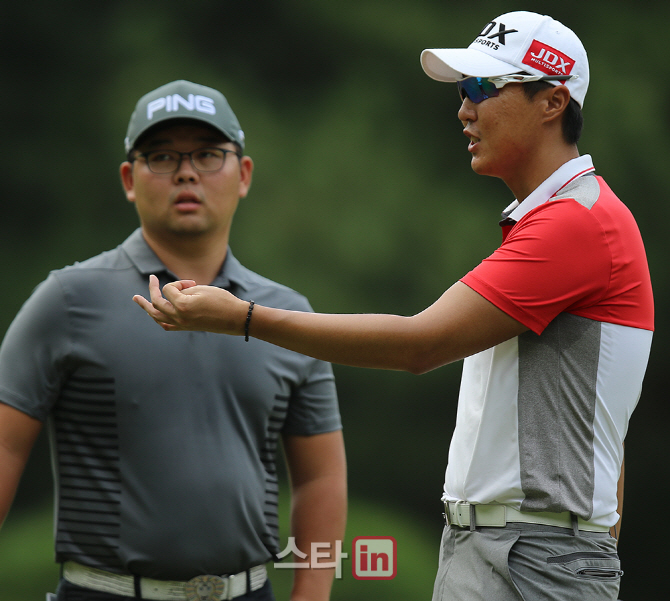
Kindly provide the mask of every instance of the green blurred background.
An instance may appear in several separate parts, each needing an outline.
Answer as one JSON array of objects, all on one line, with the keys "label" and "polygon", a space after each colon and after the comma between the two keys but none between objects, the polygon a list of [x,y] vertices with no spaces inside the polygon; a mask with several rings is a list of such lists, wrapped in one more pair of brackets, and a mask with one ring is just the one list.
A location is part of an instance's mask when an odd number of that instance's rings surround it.
[{"label": "green blurred background", "polygon": [[[664,362],[669,342],[664,311],[670,295],[663,219],[668,213],[669,106],[665,27],[670,17],[670,4],[636,2],[566,0],[546,9],[533,2],[414,0],[199,0],[153,3],[122,0],[5,3],[2,13],[3,92],[0,96],[3,137],[4,199],[0,235],[0,263],[6,288],[0,299],[0,333],[4,331],[32,288],[52,270],[118,245],[137,225],[134,209],[124,200],[118,177],[127,122],[138,96],[168,81],[184,78],[220,89],[227,96],[247,135],[247,150],[256,163],[253,189],[238,211],[231,241],[236,256],[252,269],[304,292],[318,311],[418,313],[498,245],[497,216],[513,197],[501,182],[472,174],[457,112],[459,104],[455,87],[430,80],[419,67],[419,53],[426,47],[467,46],[488,21],[509,10],[547,11],[576,31],[589,52],[592,80],[584,108],[585,128],[579,151],[593,155],[597,170],[634,212],[647,245],[657,305],[657,331],[643,394],[627,437],[626,509],[620,551],[623,563],[622,600],[664,597],[667,554],[656,539],[669,489],[666,462],[669,407]],[[442,523],[439,499],[454,417],[461,365],[451,365],[423,376],[336,367],[349,462],[351,509],[345,552],[355,536],[394,536],[398,542],[398,576],[393,581],[358,581],[352,577],[350,559],[334,588],[333,600],[430,598]],[[59,575],[52,561],[51,480],[46,439],[39,439],[0,539],[0,600],[41,599]],[[284,600],[289,570],[276,570],[275,585]]]}]

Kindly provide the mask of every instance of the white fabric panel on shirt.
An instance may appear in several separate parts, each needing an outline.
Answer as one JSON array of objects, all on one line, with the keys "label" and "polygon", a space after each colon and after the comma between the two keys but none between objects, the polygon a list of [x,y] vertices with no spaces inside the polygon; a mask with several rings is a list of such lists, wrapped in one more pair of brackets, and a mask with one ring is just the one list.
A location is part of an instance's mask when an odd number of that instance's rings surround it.
[{"label": "white fabric panel on shirt", "polygon": [[455,428],[449,452],[449,462],[446,474],[444,498],[451,500],[466,500],[476,503],[500,502],[512,504],[518,508],[523,497],[519,473],[518,415],[516,401],[518,394],[518,339],[514,338],[496,346],[465,359]]},{"label": "white fabric panel on shirt", "polygon": [[609,524],[616,521],[616,504],[613,497],[620,474],[614,472],[606,467],[612,464],[611,458],[615,457],[615,465],[619,465],[623,457],[621,444],[626,434],[629,419],[639,399],[641,391],[640,383],[645,372],[649,356],[653,332],[614,324],[603,323],[601,333],[601,347],[597,383],[597,398],[594,433],[595,467],[595,493],[593,513],[597,523]]}]

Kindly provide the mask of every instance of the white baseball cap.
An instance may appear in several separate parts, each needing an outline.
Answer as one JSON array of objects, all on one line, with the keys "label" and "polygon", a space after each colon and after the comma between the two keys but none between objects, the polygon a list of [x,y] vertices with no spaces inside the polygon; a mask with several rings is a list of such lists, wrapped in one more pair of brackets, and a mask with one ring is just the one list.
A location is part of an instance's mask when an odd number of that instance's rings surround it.
[{"label": "white baseball cap", "polygon": [[487,24],[467,49],[425,49],[421,55],[421,63],[424,70],[430,77],[439,81],[454,82],[470,77],[493,77],[522,72],[543,76],[572,75],[577,77],[564,82],[556,81],[550,82],[556,85],[564,84],[579,105],[583,105],[589,81],[589,68],[586,52],[581,42],[574,32],[549,16],[523,11],[517,11],[504,14]]}]

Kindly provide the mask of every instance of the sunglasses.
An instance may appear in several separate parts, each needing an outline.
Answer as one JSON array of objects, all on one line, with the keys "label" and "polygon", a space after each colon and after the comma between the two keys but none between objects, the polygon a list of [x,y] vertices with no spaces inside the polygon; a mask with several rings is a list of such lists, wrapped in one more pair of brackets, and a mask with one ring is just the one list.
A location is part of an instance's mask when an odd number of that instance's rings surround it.
[{"label": "sunglasses", "polygon": [[565,81],[577,79],[578,75],[566,75],[546,76],[515,74],[492,77],[470,77],[456,82],[461,99],[469,98],[472,102],[477,104],[489,98],[495,97],[499,95],[499,89],[509,83],[523,83],[533,81]]}]

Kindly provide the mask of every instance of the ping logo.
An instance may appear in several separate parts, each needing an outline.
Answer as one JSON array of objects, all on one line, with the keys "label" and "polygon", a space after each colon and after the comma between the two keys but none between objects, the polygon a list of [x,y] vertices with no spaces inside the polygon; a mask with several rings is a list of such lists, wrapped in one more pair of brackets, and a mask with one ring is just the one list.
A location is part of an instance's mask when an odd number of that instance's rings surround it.
[{"label": "ping logo", "polygon": [[354,539],[352,545],[352,573],[355,578],[361,580],[390,580],[395,578],[397,570],[397,543],[393,537],[381,537],[377,536],[367,537],[359,536]]},{"label": "ping logo", "polygon": [[539,70],[550,75],[569,75],[574,65],[574,60],[563,53],[537,40],[533,40],[522,62]]},{"label": "ping logo", "polygon": [[216,114],[216,108],[213,99],[200,95],[189,94],[186,99],[177,93],[158,98],[147,104],[147,119],[151,120],[156,112],[163,110],[167,112],[173,112],[178,111],[181,106],[189,111],[195,111],[211,115]]}]

